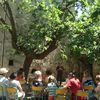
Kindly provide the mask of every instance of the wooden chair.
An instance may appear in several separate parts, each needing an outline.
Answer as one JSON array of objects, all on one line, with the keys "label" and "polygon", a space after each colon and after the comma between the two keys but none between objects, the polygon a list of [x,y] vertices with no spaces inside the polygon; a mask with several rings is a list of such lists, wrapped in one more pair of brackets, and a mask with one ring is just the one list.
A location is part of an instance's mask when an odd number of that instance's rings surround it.
[{"label": "wooden chair", "polygon": [[88,86],[83,86],[83,89],[86,90],[93,90],[94,88],[94,86],[90,85]]},{"label": "wooden chair", "polygon": [[86,97],[87,99],[88,100],[88,96],[89,94],[88,93],[84,91],[78,90],[76,96],[76,100],[78,100],[78,97]]},{"label": "wooden chair", "polygon": [[38,98],[43,100],[43,87],[41,86],[32,86],[32,100],[34,98]]},{"label": "wooden chair", "polygon": [[21,85],[23,85],[27,82],[25,80],[21,80],[19,81]]},{"label": "wooden chair", "polygon": [[4,93],[3,86],[0,86],[0,100],[4,100]]},{"label": "wooden chair", "polygon": [[96,92],[98,93],[95,93],[95,97],[96,96],[98,100],[100,100],[100,92]]},{"label": "wooden chair", "polygon": [[17,89],[13,87],[6,87],[8,99],[6,100],[19,100],[18,96]]},{"label": "wooden chair", "polygon": [[32,90],[35,91],[42,91],[43,89],[43,87],[39,86],[32,86]]},{"label": "wooden chair", "polygon": [[67,97],[66,93],[67,95],[67,89],[63,88],[59,89],[57,89],[56,92],[56,100],[66,100],[66,95]]},{"label": "wooden chair", "polygon": [[94,90],[94,86],[93,85],[89,85],[87,86],[83,86],[83,90],[87,92],[88,92],[89,96],[88,97],[90,97],[92,95],[94,95],[93,90]]},{"label": "wooden chair", "polygon": [[7,99],[7,93],[6,89],[7,85],[2,82],[0,82],[0,100],[4,100]]},{"label": "wooden chair", "polygon": [[20,83],[23,90],[25,91],[25,84],[27,82],[23,79],[18,81],[20,82]]}]

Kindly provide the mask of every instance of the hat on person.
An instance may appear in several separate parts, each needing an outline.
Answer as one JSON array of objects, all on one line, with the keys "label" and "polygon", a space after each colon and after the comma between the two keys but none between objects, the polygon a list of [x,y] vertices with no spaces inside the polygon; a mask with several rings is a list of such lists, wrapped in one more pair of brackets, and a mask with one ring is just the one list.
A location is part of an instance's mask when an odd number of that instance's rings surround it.
[{"label": "hat on person", "polygon": [[35,75],[42,75],[42,72],[37,70],[37,71],[34,72]]},{"label": "hat on person", "polygon": [[8,71],[6,68],[0,68],[0,74],[6,74]]}]

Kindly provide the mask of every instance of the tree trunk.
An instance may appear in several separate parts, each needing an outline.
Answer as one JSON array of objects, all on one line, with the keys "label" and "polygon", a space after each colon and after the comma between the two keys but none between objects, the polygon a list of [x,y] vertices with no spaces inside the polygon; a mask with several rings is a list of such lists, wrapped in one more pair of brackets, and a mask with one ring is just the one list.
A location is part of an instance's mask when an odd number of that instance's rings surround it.
[{"label": "tree trunk", "polygon": [[93,79],[94,81],[93,70],[93,63],[90,63],[88,59],[89,58],[85,56],[85,57],[80,58],[81,65],[79,66],[82,67],[82,71],[85,72],[83,71],[88,70],[89,71],[91,76]]},{"label": "tree trunk", "polygon": [[24,61],[23,67],[25,74],[25,79],[27,82],[27,78],[29,73],[29,69],[33,59],[31,56],[27,56],[27,54]]},{"label": "tree trunk", "polygon": [[93,71],[93,63],[91,64],[92,63],[88,63],[88,69],[93,80],[95,82]]}]

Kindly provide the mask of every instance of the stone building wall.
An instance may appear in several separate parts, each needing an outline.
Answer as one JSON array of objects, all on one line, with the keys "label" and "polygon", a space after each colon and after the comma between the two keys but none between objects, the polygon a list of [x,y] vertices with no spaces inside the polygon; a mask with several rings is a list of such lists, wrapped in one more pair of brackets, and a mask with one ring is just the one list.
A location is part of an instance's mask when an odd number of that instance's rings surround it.
[{"label": "stone building wall", "polygon": [[[10,69],[11,72],[14,71],[18,70],[20,66],[21,67],[22,67],[24,59],[24,56],[20,55],[12,55],[10,54],[12,49],[11,41],[11,37],[9,33],[7,32],[3,32],[5,31],[0,30],[0,38],[1,36],[0,41],[0,65],[1,67],[5,67],[9,69]],[[10,66],[9,63],[10,60],[13,60],[13,65]],[[5,35],[5,40],[4,37],[4,33]]]},{"label": "stone building wall", "polygon": [[[11,37],[10,33],[6,30],[4,30],[0,29],[0,67],[5,67],[11,70],[9,70],[10,72],[15,71],[20,67],[23,65],[24,57],[25,56],[17,55],[11,55],[12,46],[11,43]],[[0,16],[1,16],[9,23],[6,16],[5,15],[5,14],[0,6]],[[13,60],[13,66],[9,66],[9,60]]]}]

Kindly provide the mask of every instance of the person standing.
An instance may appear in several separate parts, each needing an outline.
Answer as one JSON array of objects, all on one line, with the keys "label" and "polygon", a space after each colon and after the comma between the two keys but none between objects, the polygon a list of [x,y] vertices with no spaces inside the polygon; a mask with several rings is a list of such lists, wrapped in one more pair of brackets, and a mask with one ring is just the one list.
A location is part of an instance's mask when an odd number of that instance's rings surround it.
[{"label": "person standing", "polygon": [[58,82],[61,86],[61,84],[63,80],[63,74],[64,70],[63,66],[58,65],[56,69],[57,73],[57,84]]},{"label": "person standing", "polygon": [[[78,78],[77,78],[75,73],[72,72],[68,74],[68,79],[69,79],[67,83],[65,83],[67,84],[63,86],[63,87],[68,89],[70,94],[70,97],[68,97],[72,100],[76,100],[76,95],[77,91],[82,89],[81,83]],[[78,100],[82,100],[82,98],[80,97],[78,97]]]}]

